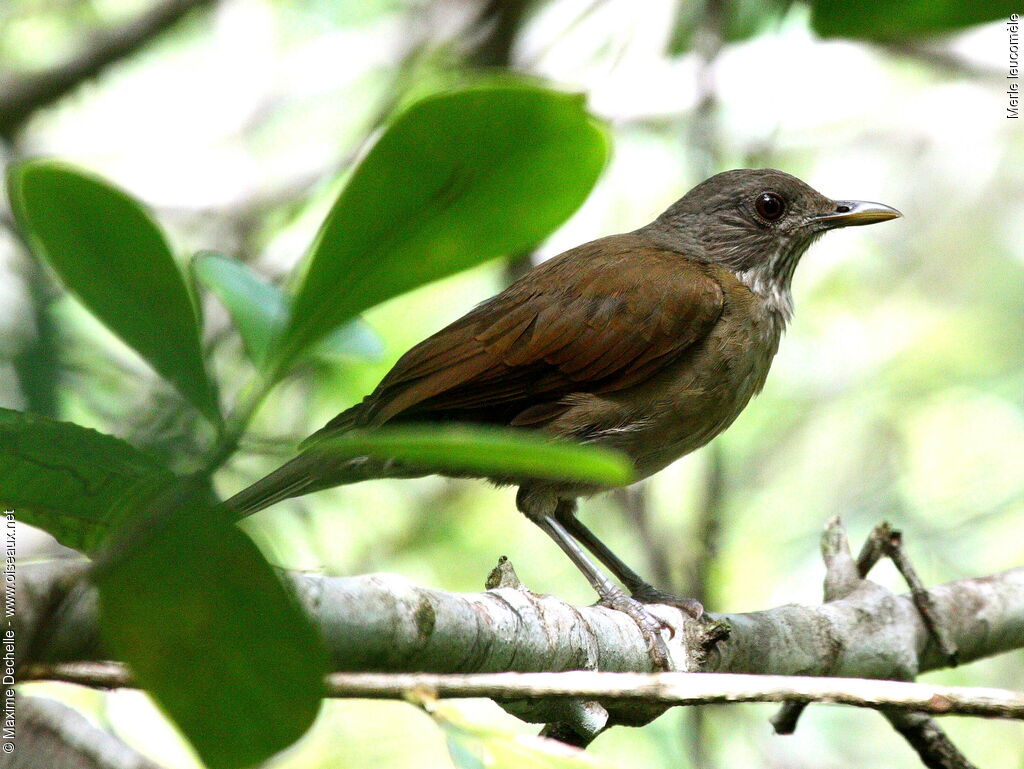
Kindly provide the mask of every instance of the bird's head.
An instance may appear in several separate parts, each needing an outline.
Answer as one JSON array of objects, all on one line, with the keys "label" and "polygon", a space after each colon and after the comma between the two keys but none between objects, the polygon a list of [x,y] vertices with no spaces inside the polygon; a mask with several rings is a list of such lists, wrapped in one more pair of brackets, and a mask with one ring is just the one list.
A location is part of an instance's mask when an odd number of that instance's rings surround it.
[{"label": "bird's head", "polygon": [[791,312],[790,283],[797,263],[812,242],[827,230],[886,221],[902,215],[896,210],[883,204],[852,200],[833,200],[821,194],[796,177],[774,169],[739,169],[716,174],[695,187],[660,216],[647,230],[667,246],[696,258],[725,266],[787,318]]}]

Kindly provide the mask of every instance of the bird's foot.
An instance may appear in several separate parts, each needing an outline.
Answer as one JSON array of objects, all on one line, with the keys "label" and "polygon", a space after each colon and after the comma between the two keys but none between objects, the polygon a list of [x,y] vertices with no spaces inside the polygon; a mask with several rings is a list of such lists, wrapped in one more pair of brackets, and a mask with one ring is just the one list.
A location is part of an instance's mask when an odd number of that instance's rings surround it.
[{"label": "bird's foot", "polygon": [[643,604],[661,604],[678,608],[696,620],[700,620],[704,613],[704,606],[695,599],[682,597],[659,589],[647,584],[644,584],[632,592],[632,598]]},{"label": "bird's foot", "polygon": [[666,629],[672,630],[670,625],[650,612],[641,601],[627,595],[621,590],[601,597],[597,604],[607,608],[622,612],[631,618],[637,625],[647,645],[648,651],[655,667],[661,670],[668,671],[672,669],[667,645],[660,632]]}]

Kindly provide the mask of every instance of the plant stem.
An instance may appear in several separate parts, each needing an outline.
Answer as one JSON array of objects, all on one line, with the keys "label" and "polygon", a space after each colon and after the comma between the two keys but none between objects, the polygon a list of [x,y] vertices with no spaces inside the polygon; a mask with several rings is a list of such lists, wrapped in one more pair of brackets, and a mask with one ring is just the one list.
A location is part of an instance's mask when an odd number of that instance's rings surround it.
[{"label": "plant stem", "polygon": [[210,476],[226,462],[237,450],[239,441],[268,394],[280,380],[279,367],[259,374],[244,387],[234,409],[225,421],[223,429],[197,471],[199,475]]}]

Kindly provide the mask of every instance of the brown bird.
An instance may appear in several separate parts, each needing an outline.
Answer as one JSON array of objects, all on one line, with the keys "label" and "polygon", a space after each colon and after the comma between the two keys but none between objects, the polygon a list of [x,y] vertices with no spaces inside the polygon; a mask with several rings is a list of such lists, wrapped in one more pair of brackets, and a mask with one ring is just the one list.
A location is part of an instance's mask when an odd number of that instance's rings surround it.
[{"label": "brown bird", "polygon": [[[537,266],[505,290],[408,351],[363,401],[338,415],[306,442],[299,456],[227,501],[229,507],[243,516],[295,495],[372,478],[420,476],[428,472],[378,459],[333,460],[309,448],[310,442],[350,431],[403,423],[468,423],[514,427],[623,451],[634,463],[637,478],[645,478],[705,444],[728,427],[763,385],[792,309],[791,280],[798,261],[813,241],[829,229],[880,222],[901,216],[895,209],[876,203],[829,199],[788,173],[768,169],[727,171],[700,183],[653,222],[633,232],[601,238],[568,251]],[[577,498],[602,489],[577,483],[497,477],[493,482],[518,484],[517,508],[555,540],[592,584],[602,604],[625,612],[637,622],[659,667],[667,664],[660,622],[642,607],[645,603],[675,604],[699,618],[701,605],[651,587],[576,518]],[[600,570],[580,545],[591,551],[629,590],[629,596]]]}]

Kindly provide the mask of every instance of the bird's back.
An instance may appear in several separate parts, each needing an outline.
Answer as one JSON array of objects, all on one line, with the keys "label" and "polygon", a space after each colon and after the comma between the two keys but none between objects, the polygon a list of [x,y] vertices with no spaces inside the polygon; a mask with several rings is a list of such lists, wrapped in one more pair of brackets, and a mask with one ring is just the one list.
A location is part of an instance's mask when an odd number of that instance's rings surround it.
[{"label": "bird's back", "polygon": [[568,406],[566,400],[585,393],[608,393],[631,389],[657,374],[706,334],[721,313],[721,288],[708,266],[654,245],[640,233],[627,233],[587,243],[538,266],[514,284],[407,352],[369,396],[328,423],[314,438],[357,427],[375,427],[394,422],[467,422],[547,429]]}]

